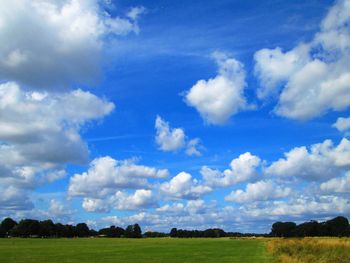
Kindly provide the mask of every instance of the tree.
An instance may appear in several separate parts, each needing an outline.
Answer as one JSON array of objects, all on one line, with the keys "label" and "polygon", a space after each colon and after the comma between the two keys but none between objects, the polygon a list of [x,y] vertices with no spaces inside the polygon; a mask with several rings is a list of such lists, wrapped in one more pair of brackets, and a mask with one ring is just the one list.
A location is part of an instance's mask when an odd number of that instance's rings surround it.
[{"label": "tree", "polygon": [[17,224],[18,223],[11,218],[5,218],[1,223],[1,227],[4,232],[5,230],[5,233],[7,236],[11,229],[13,229]]},{"label": "tree", "polygon": [[25,219],[18,222],[20,223],[13,228],[12,227],[11,233],[12,235],[22,237],[39,236],[40,231],[41,227],[39,221],[37,220],[29,219]]},{"label": "tree", "polygon": [[170,236],[173,237],[177,237],[178,236],[177,229],[178,228],[172,228],[170,232]]},{"label": "tree", "polygon": [[133,224],[135,225],[128,225],[125,231],[125,236],[129,238],[141,238],[142,236],[142,234],[140,226],[137,224]]},{"label": "tree", "polygon": [[321,226],[317,221],[315,221],[311,220],[313,221],[303,223],[298,225],[296,228],[295,233],[296,236],[303,237],[308,236],[312,237],[314,236],[318,236],[322,233]]},{"label": "tree", "polygon": [[40,236],[45,237],[52,237],[56,235],[55,226],[55,224],[51,221],[53,220],[43,220],[45,221],[41,221],[40,224],[41,229],[40,230]]},{"label": "tree", "polygon": [[292,222],[277,222],[272,225],[271,235],[273,236],[280,237],[289,237],[293,236],[296,228],[296,223]]},{"label": "tree", "polygon": [[5,237],[7,233],[6,232],[2,227],[0,224],[0,238],[1,238]]},{"label": "tree", "polygon": [[86,223],[78,223],[76,226],[76,233],[78,237],[88,237],[90,233],[89,230],[88,225],[87,227]]},{"label": "tree", "polygon": [[340,216],[339,216],[325,222],[325,225],[329,233],[329,235],[334,236],[342,236],[346,233],[349,226],[349,222],[347,218]]},{"label": "tree", "polygon": [[125,230],[124,229],[119,227],[111,226],[112,227],[100,229],[98,232],[99,235],[102,235],[108,237],[117,237],[119,238],[124,235]]},{"label": "tree", "polygon": [[141,238],[142,236],[142,232],[140,226],[137,224],[135,224],[134,227],[134,237],[137,238]]}]

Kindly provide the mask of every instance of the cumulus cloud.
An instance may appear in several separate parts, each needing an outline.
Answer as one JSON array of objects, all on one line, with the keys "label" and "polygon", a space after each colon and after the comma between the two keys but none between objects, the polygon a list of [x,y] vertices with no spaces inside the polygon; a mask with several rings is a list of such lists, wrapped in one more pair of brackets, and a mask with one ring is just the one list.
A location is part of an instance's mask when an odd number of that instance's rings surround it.
[{"label": "cumulus cloud", "polygon": [[68,193],[72,196],[78,196],[96,198],[101,198],[115,193],[117,189],[123,189],[127,188],[131,189],[144,188],[149,188],[148,178],[163,178],[168,176],[168,171],[164,169],[158,169],[151,167],[136,164],[134,160],[126,160],[122,161],[116,160],[108,156],[94,159],[90,164],[88,171],[81,174],[76,174],[70,178]]},{"label": "cumulus cloud", "polygon": [[201,199],[196,199],[198,200],[188,200],[186,204],[177,202],[170,204],[166,204],[161,207],[157,208],[156,211],[157,212],[161,214],[166,214],[170,215],[173,214],[178,216],[180,215],[182,216],[187,214],[188,215],[203,214],[210,211],[211,210],[215,209],[215,203],[208,203]]},{"label": "cumulus cloud", "polygon": [[305,146],[295,148],[285,153],[285,158],[282,158],[277,161],[272,163],[265,171],[268,174],[280,176],[301,178],[307,180],[322,180],[332,178],[340,175],[350,168],[350,141],[345,138],[336,146],[334,146],[332,140],[326,140],[322,143],[311,145],[308,150]]},{"label": "cumulus cloud", "polygon": [[281,186],[277,186],[273,181],[269,180],[267,181],[259,181],[255,183],[248,183],[245,191],[241,190],[232,191],[229,195],[225,197],[225,201],[232,201],[240,203],[243,203],[255,201],[263,201],[282,198],[288,196],[291,192],[291,188],[282,188]]},{"label": "cumulus cloud", "polygon": [[331,179],[326,182],[322,183],[320,186],[320,188],[322,191],[334,193],[349,193],[350,191],[350,172],[347,172],[345,176]]},{"label": "cumulus cloud", "polygon": [[184,172],[180,172],[168,182],[166,182],[160,185],[160,191],[166,196],[170,198],[177,199],[194,199],[198,198],[203,195],[212,191],[210,187],[200,184],[196,179],[192,179],[192,176],[188,173]]},{"label": "cumulus cloud", "polygon": [[341,197],[328,195],[310,196],[300,194],[286,200],[268,200],[257,202],[250,202],[242,203],[240,207],[232,206],[220,206],[215,202],[210,202],[199,199],[186,202],[179,202],[167,203],[153,211],[142,211],[132,215],[122,216],[108,216],[101,219],[101,222],[125,226],[133,222],[137,222],[143,225],[143,229],[155,229],[163,231],[169,231],[172,226],[184,229],[203,229],[217,227],[231,231],[258,232],[265,233],[269,231],[272,224],[278,220],[288,221],[289,220],[310,220],[310,218],[325,220],[343,214],[348,214],[350,211],[350,203],[348,199]]},{"label": "cumulus cloud", "polygon": [[86,211],[91,212],[109,212],[113,209],[120,210],[133,210],[144,209],[157,206],[157,201],[153,194],[151,190],[141,189],[137,189],[133,194],[129,195],[126,193],[118,190],[115,194],[104,199],[92,198],[84,198],[82,206]]},{"label": "cumulus cloud", "polygon": [[270,218],[274,220],[281,220],[281,218],[287,218],[290,220],[293,218],[304,218],[308,219],[317,217],[317,218],[337,216],[340,214],[348,214],[350,211],[350,203],[348,199],[336,196],[309,196],[301,195],[297,198],[293,198],[286,201],[278,201],[268,202],[261,206],[257,206],[254,204],[246,205],[242,210],[246,217],[255,218]]},{"label": "cumulus cloud", "polygon": [[138,20],[140,15],[146,10],[142,7],[134,7],[123,17],[113,17],[104,10],[98,0],[65,0],[61,1],[49,0],[36,1],[26,0],[5,1],[0,7],[0,43],[0,79],[9,80],[14,80],[37,89],[64,88],[72,82],[93,83],[100,74],[100,64],[102,47],[106,44],[106,37],[112,35],[124,35],[132,32],[139,33]]},{"label": "cumulus cloud", "polygon": [[189,140],[185,134],[184,129],[180,128],[171,128],[168,122],[164,120],[159,116],[157,116],[155,123],[156,135],[155,139],[157,144],[159,145],[159,149],[165,151],[177,151],[185,147],[186,147],[185,153],[190,156],[201,156],[201,153],[199,149],[201,149],[204,147],[200,143],[199,138]]},{"label": "cumulus cloud", "polygon": [[114,108],[114,104],[99,98],[90,93],[79,90],[63,93],[53,94],[24,91],[14,82],[0,83],[0,107],[1,111],[0,128],[0,180],[2,184],[20,187],[31,188],[39,183],[56,180],[65,176],[64,166],[68,163],[81,164],[86,162],[88,158],[88,148],[81,138],[79,133],[84,124],[94,120],[100,119],[109,114]]},{"label": "cumulus cloud", "polygon": [[339,117],[335,123],[333,124],[333,128],[334,127],[340,131],[340,132],[344,132],[347,136],[349,134],[350,130],[350,117],[347,118]]},{"label": "cumulus cloud", "polygon": [[263,99],[270,96],[276,95],[278,91],[279,86],[287,79],[293,74],[297,71],[307,62],[309,58],[308,51],[308,46],[304,45],[300,45],[294,49],[285,53],[278,47],[274,49],[263,49],[258,51],[254,54],[254,58],[256,62],[254,70],[255,74],[259,79],[262,85],[258,88],[257,92],[258,98]]},{"label": "cumulus cloud", "polygon": [[299,120],[308,120],[326,113],[331,110],[336,111],[344,110],[350,106],[350,32],[349,24],[350,18],[349,0],[339,0],[331,9],[321,24],[320,30],[311,42],[300,44],[290,51],[282,52],[281,48],[259,50],[254,56],[256,61],[255,72],[261,83],[261,87],[258,91],[258,97],[264,98],[277,93],[283,87],[279,95],[279,99],[278,104],[275,109],[276,114],[286,117]]},{"label": "cumulus cloud", "polygon": [[242,154],[237,158],[233,159],[230,164],[230,169],[227,169],[222,172],[210,168],[206,166],[202,167],[200,172],[204,180],[205,184],[211,187],[228,187],[238,183],[251,180],[257,177],[258,174],[257,169],[260,166],[261,162],[260,158],[247,152]]},{"label": "cumulus cloud", "polygon": [[244,90],[246,86],[245,77],[245,72],[242,63],[231,57],[223,53],[215,52],[213,56],[219,68],[217,76],[208,80],[200,80],[185,94],[185,102],[190,106],[195,108],[206,122],[210,124],[224,124],[231,116],[240,111],[250,108],[246,101],[244,94]]},{"label": "cumulus cloud", "polygon": [[156,142],[159,146],[161,150],[166,151],[176,151],[184,147],[185,143],[185,134],[183,129],[179,128],[170,128],[169,123],[165,121],[159,116],[157,116],[155,124],[156,132]]}]

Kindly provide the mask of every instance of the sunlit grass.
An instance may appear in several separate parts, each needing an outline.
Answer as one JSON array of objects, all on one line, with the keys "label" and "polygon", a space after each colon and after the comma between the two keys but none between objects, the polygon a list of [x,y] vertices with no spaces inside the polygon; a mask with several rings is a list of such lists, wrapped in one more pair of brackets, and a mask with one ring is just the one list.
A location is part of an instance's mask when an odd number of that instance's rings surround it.
[{"label": "sunlit grass", "polygon": [[267,251],[265,242],[261,240],[218,238],[219,239],[203,238],[191,238],[187,239],[169,238],[139,239],[78,238],[74,239],[27,239],[13,238],[11,239],[0,239],[0,262],[24,262],[28,263],[33,262],[108,262],[150,262],[154,263],[163,262],[169,263],[174,262],[201,262],[247,262],[251,263],[258,262],[275,262],[272,256]]},{"label": "sunlit grass", "polygon": [[281,263],[350,263],[350,238],[316,238],[285,239],[281,238],[271,239],[267,242],[268,249],[275,257],[279,258]]}]

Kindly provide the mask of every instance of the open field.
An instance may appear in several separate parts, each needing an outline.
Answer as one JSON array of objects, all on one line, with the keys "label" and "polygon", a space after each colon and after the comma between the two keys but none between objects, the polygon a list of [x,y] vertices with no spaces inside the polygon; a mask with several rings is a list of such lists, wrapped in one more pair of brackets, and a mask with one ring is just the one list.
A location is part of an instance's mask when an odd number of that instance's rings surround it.
[{"label": "open field", "polygon": [[192,239],[163,238],[147,239],[119,239],[97,238],[61,239],[27,239],[14,238],[10,239],[0,239],[0,262],[94,262],[162,262],[227,262],[276,262],[267,252],[265,241],[257,240],[239,240],[223,238],[217,239],[204,239],[200,238]]},{"label": "open field", "polygon": [[281,263],[335,263],[333,262],[342,263],[346,263],[350,262],[350,238],[316,238],[305,238],[299,239],[295,238],[291,239],[281,239],[283,238],[270,239],[268,242],[268,249],[275,257],[280,259]]}]

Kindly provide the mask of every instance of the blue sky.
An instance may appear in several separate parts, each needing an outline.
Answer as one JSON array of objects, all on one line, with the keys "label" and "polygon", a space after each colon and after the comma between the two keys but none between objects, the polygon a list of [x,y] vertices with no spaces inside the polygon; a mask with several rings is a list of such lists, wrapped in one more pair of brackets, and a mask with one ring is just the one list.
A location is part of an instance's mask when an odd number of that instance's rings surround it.
[{"label": "blue sky", "polygon": [[350,142],[348,138],[350,131],[350,1],[153,1],[43,0],[39,1],[13,1],[0,5],[0,165],[0,217],[51,219],[67,223],[87,222],[92,228],[138,223],[146,230],[169,231],[171,227],[204,229],[219,226],[227,231],[268,232],[272,223],[278,220],[287,221],[323,220],[339,215],[350,216]]}]

